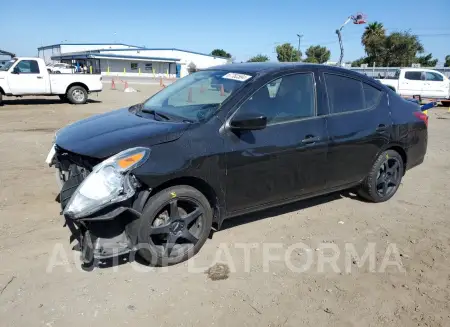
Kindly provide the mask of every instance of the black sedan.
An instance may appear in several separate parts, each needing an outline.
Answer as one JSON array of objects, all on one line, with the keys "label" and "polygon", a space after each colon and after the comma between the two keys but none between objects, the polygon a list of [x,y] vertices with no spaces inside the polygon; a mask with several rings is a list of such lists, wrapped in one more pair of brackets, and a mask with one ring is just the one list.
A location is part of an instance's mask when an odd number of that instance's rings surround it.
[{"label": "black sedan", "polygon": [[421,112],[417,104],[404,100],[388,88],[366,76],[341,68],[308,64],[254,63],[224,65],[194,73],[179,80],[142,103],[89,118],[67,126],[58,132],[46,162],[57,168],[61,189],[58,200],[61,204],[65,221],[78,241],[84,262],[89,265],[105,258],[136,251],[152,265],[168,265],[182,262],[198,251],[206,241],[212,228],[220,229],[224,219],[267,208],[352,187],[361,197],[374,202],[385,202],[395,194],[406,171],[423,162],[427,146],[427,116]]}]

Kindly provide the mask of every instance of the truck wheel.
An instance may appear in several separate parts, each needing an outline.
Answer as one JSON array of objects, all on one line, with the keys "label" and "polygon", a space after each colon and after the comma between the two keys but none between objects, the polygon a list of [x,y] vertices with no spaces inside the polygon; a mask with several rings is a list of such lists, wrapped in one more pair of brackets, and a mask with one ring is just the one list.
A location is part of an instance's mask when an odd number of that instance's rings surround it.
[{"label": "truck wheel", "polygon": [[2,98],[3,96],[1,92],[0,93],[0,106],[3,106],[3,102]]},{"label": "truck wheel", "polygon": [[379,155],[379,156],[373,165],[371,170],[358,191],[359,195],[369,201],[377,203],[389,200],[396,192],[400,186],[404,171],[404,165],[403,160],[400,154],[393,150],[387,150]]},{"label": "truck wheel", "polygon": [[85,104],[87,101],[88,96],[87,93],[86,89],[81,86],[72,86],[68,91],[66,95],[66,96],[70,103],[75,104]]},{"label": "truck wheel", "polygon": [[167,266],[182,262],[188,259],[198,252],[206,241],[210,233],[211,229],[213,213],[212,209],[208,201],[203,194],[191,186],[181,185],[162,190],[151,197],[145,206],[140,220],[140,228],[138,234],[138,252],[143,259],[153,266]]}]

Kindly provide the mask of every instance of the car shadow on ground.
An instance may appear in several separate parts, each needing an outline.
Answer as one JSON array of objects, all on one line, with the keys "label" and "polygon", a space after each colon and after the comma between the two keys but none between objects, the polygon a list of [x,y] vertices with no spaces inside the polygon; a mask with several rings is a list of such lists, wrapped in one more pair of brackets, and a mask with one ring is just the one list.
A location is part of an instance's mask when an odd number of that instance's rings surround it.
[{"label": "car shadow on ground", "polygon": [[[63,102],[58,98],[54,98],[56,99],[27,99],[7,100],[3,100],[3,106],[18,105],[38,105],[59,104],[67,104],[67,102]],[[93,103],[100,103],[102,102],[98,100],[88,99],[86,104]]]},{"label": "car shadow on ground", "polygon": [[[356,200],[360,200],[362,199],[352,192],[353,191],[346,190],[312,198],[298,201],[284,205],[271,208],[231,218],[224,221],[219,232],[228,229],[240,226],[241,225],[268,218],[270,218],[288,213],[305,209],[330,202],[344,198],[348,198]],[[211,234],[210,238],[212,238]]]}]

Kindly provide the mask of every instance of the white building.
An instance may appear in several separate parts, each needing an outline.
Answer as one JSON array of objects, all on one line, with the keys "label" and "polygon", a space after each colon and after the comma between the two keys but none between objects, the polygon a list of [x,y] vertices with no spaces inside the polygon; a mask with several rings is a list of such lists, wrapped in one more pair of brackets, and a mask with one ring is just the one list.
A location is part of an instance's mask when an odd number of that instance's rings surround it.
[{"label": "white building", "polygon": [[122,44],[58,44],[49,46],[38,48],[38,56],[43,59],[48,63],[56,61],[71,63],[75,65],[80,64],[92,67],[93,72],[108,75],[120,76],[135,75],[159,77],[182,77],[187,74],[189,68],[202,69],[227,63],[229,59],[191,51],[172,48],[146,48],[137,46]]}]

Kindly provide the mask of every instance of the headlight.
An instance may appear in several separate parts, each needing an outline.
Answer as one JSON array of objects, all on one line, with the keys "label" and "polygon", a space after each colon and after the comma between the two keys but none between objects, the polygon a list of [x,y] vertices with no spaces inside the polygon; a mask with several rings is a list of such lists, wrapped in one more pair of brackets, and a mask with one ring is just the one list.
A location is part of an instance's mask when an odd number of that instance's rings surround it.
[{"label": "headlight", "polygon": [[72,218],[78,218],[85,217],[111,204],[120,202],[130,198],[135,194],[135,187],[131,181],[129,172],[143,164],[148,158],[150,153],[150,149],[141,147],[136,147],[121,152],[111,157],[94,167],[92,171],[87,177],[79,186],[70,199],[63,213]]}]

